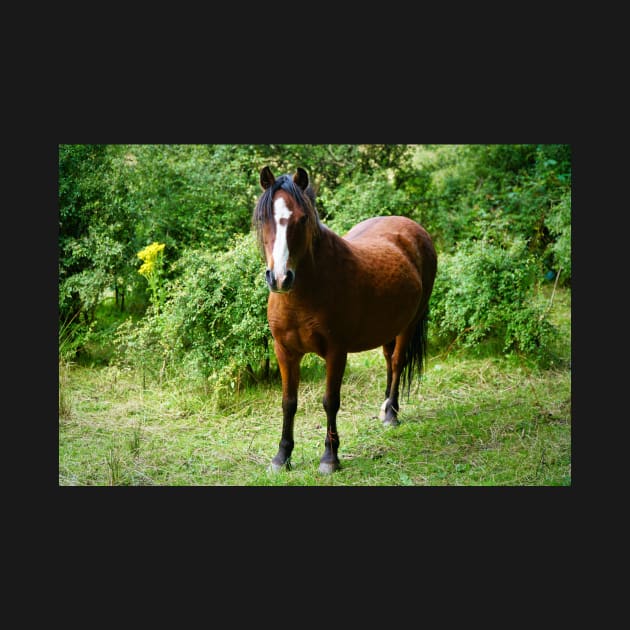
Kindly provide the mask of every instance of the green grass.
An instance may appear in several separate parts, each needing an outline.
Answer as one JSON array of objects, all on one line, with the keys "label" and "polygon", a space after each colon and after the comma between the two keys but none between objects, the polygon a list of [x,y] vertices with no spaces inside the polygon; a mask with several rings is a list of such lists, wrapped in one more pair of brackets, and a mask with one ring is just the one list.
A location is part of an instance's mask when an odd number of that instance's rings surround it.
[{"label": "green grass", "polygon": [[542,369],[523,358],[512,356],[473,356],[455,350],[429,357],[424,379],[408,401],[402,400],[399,427],[385,428],[377,418],[385,387],[385,368],[380,349],[350,356],[342,389],[342,405],[338,415],[341,470],[327,477],[317,472],[327,425],[321,402],[324,384],[324,363],[316,357],[307,359],[300,387],[292,470],[274,474],[266,469],[276,451],[282,427],[280,382],[252,387],[232,396],[221,409],[215,409],[201,387],[195,388],[176,380],[143,385],[142,374],[109,366],[64,365],[60,372],[59,485],[145,485],[310,486],[331,485],[386,486],[399,485],[528,486],[571,485],[570,292],[563,290],[554,295],[552,319],[563,331],[563,342],[557,349],[559,360],[549,369]]}]

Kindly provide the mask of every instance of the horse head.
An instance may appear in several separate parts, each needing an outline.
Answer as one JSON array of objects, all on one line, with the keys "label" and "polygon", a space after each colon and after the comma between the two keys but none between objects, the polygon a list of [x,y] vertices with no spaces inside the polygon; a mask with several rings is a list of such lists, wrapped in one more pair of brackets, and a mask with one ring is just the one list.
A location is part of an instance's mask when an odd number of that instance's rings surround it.
[{"label": "horse head", "polygon": [[256,228],[260,245],[267,263],[266,278],[269,289],[274,292],[285,293],[293,289],[300,261],[308,254],[312,254],[313,246],[320,229],[319,219],[315,206],[315,194],[309,183],[308,173],[300,167],[292,177],[288,173],[275,178],[270,168],[266,166],[260,172],[260,182],[263,192],[256,206],[253,217],[253,222]]}]

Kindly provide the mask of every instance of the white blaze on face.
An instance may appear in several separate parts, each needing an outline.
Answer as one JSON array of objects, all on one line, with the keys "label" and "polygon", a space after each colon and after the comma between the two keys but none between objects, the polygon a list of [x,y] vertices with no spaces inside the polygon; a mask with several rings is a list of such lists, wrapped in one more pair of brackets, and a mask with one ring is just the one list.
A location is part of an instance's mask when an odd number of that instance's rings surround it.
[{"label": "white blaze on face", "polygon": [[286,274],[286,267],[289,256],[289,252],[287,238],[287,228],[288,220],[292,213],[287,206],[283,198],[279,197],[274,202],[274,215],[276,227],[276,234],[272,254],[274,274],[276,278],[283,278]]}]

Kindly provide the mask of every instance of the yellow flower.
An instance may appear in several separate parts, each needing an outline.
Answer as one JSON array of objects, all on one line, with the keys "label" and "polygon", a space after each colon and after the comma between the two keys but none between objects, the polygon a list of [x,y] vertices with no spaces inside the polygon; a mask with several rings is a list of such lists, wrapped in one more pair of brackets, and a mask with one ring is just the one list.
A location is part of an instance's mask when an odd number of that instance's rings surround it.
[{"label": "yellow flower", "polygon": [[139,269],[138,268],[138,273],[144,276],[148,276],[153,270],[155,265],[153,261],[148,261],[144,263],[143,263]]},{"label": "yellow flower", "polygon": [[153,242],[136,254],[143,262],[142,266],[139,268],[138,272],[147,278],[154,270],[159,255],[161,254],[165,247],[164,243]]}]

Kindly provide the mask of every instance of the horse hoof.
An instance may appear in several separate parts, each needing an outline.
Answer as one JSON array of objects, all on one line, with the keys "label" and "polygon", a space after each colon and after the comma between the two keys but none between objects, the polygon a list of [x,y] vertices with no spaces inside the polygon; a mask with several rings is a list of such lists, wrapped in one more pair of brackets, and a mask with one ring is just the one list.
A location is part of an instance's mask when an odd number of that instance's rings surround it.
[{"label": "horse hoof", "polygon": [[287,470],[291,470],[291,466],[290,459],[288,459],[283,463],[278,463],[272,460],[270,464],[267,469],[269,473],[270,472],[275,474],[280,472],[284,467]]},{"label": "horse hoof", "polygon": [[399,422],[397,418],[388,418],[390,419],[386,419],[383,421],[383,425],[387,427],[388,426],[395,427],[400,425],[400,420]]},{"label": "horse hoof", "polygon": [[320,462],[319,469],[318,468],[319,473],[328,475],[333,473],[340,468],[340,464],[333,462]]}]

